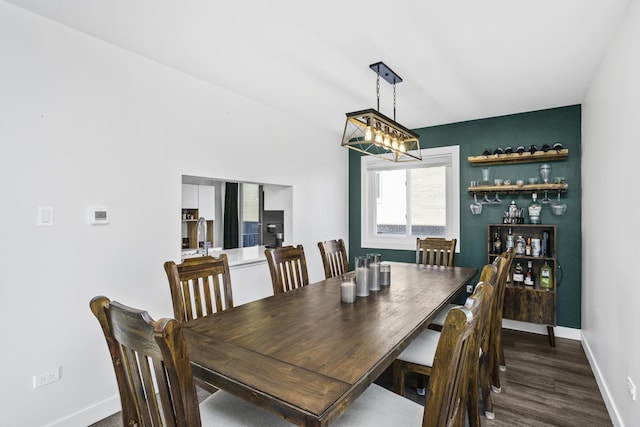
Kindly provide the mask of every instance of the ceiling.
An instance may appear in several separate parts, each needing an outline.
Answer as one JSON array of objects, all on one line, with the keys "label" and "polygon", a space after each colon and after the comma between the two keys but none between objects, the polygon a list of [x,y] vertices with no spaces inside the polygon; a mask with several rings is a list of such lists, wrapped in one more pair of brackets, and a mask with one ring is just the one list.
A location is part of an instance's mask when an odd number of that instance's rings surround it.
[{"label": "ceiling", "polygon": [[[404,80],[397,85],[397,121],[410,128],[422,127],[580,103],[630,0],[429,0],[327,0],[323,1],[283,0],[214,1],[208,0],[5,0],[13,4],[114,45],[289,114],[306,119],[341,134],[346,112],[376,107],[376,75],[368,65],[382,60]],[[393,118],[393,93],[391,84],[380,80],[380,111]]]}]

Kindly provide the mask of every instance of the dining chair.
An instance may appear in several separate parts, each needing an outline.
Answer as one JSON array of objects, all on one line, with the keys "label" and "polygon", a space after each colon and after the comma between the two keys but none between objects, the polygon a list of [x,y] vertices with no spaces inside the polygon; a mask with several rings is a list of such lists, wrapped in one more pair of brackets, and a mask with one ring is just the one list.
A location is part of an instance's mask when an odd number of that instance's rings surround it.
[{"label": "dining chair", "polygon": [[274,295],[292,290],[309,284],[306,260],[302,244],[297,246],[286,246],[275,248],[269,248],[265,249],[265,255],[267,259],[271,276]]},{"label": "dining chair", "polygon": [[320,251],[326,279],[342,275],[348,272],[349,270],[348,258],[346,248],[343,239],[331,240],[317,243]]},{"label": "dining chair", "polygon": [[[208,256],[188,258],[179,264],[169,260],[163,264],[169,283],[175,320],[186,322],[234,307],[230,273],[227,255],[222,254],[216,258]],[[196,384],[211,393],[215,392],[217,388],[202,379],[196,377]]]},{"label": "dining chair", "polygon": [[[485,265],[481,273],[480,280],[473,293],[465,302],[465,306],[472,304],[477,297],[477,293],[482,292],[484,296],[484,303],[477,326],[477,342],[476,359],[471,369],[469,391],[468,408],[470,425],[474,427],[480,427],[478,400],[479,402],[478,387],[482,382],[479,357],[481,348],[489,333],[489,327],[490,311],[495,294],[494,290],[497,277],[497,268],[492,265]],[[435,351],[442,336],[442,331],[426,328],[414,339],[396,359],[393,364],[393,379],[395,392],[400,395],[404,394],[405,377],[407,372],[414,372],[420,377],[427,376],[431,377],[433,368]],[[418,395],[424,395],[425,391],[418,390]],[[448,319],[449,312],[455,309],[455,307],[446,314]],[[421,385],[419,381],[419,389]]]},{"label": "dining chair", "polygon": [[188,258],[179,264],[169,260],[163,264],[169,283],[174,313],[174,317],[181,322],[189,321],[233,307],[233,296],[227,254],[222,254],[216,258],[208,256]]},{"label": "dining chair", "polygon": [[416,243],[416,264],[431,265],[450,266],[450,267],[454,265],[455,250],[457,239],[453,239],[449,240],[444,238],[428,237],[423,239],[417,238]]},{"label": "dining chair", "polygon": [[292,425],[251,403],[236,397],[222,390],[213,393],[199,404],[187,347],[179,322],[174,319],[161,319],[155,322],[147,312],[126,306],[102,296],[91,299],[90,307],[102,328],[113,363],[121,401],[123,425],[147,427],[158,426],[193,427],[202,426],[253,426],[284,427]]},{"label": "dining chair", "polygon": [[491,288],[483,284],[478,286],[477,291],[464,307],[457,307],[449,312],[439,339],[431,356],[433,363],[424,406],[374,384],[368,387],[365,391],[346,411],[336,422],[335,426],[348,427],[390,426],[392,425],[434,427],[446,426],[461,427],[465,425],[465,406],[471,386],[469,380],[478,351],[477,334],[477,324]]}]

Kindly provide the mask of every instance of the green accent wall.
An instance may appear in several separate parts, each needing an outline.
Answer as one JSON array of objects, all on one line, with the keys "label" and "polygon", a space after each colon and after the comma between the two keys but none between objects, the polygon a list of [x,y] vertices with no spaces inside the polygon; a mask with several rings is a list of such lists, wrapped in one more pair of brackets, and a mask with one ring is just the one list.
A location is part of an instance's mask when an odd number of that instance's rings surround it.
[{"label": "green accent wall", "polygon": [[[487,260],[487,224],[502,222],[503,213],[512,199],[521,207],[526,207],[530,201],[530,195],[501,195],[503,205],[485,205],[481,215],[473,217],[468,206],[474,199],[467,191],[471,180],[481,181],[481,166],[474,166],[467,162],[467,156],[481,155],[485,147],[490,149],[523,146],[550,144],[560,142],[570,151],[567,160],[549,162],[553,177],[564,176],[569,190],[561,195],[568,207],[565,216],[553,216],[548,207],[543,207],[541,218],[542,224],[557,224],[557,259],[561,269],[558,273],[557,322],[559,326],[581,328],[581,109],[580,105],[563,107],[417,129],[422,148],[460,145],[460,200],[461,218],[460,253],[456,255],[455,265],[472,266],[480,270]],[[350,150],[349,159],[349,249],[351,266],[354,257],[371,252],[371,248],[361,248],[360,165],[360,153]],[[539,163],[527,163],[515,165],[491,165],[494,177],[514,180],[539,176]],[[383,260],[407,262],[415,262],[415,251],[375,249],[382,254]],[[557,193],[548,196],[557,198]],[[538,194],[539,201],[544,194]]]}]

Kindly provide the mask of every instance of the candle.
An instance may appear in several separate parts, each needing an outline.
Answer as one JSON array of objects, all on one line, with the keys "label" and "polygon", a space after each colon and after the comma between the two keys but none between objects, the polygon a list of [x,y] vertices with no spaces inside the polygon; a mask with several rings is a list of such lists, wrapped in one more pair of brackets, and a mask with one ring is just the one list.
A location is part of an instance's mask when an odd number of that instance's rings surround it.
[{"label": "candle", "polygon": [[350,281],[346,281],[341,283],[341,301],[345,303],[354,303],[356,299],[356,287],[354,282]]}]

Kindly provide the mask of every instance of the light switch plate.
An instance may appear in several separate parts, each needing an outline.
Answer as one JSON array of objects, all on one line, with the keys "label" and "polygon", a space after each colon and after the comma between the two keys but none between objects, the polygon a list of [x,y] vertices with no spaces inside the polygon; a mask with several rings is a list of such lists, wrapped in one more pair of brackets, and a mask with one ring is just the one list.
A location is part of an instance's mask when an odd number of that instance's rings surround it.
[{"label": "light switch plate", "polygon": [[52,226],[53,222],[54,210],[52,206],[37,206],[37,226]]}]

